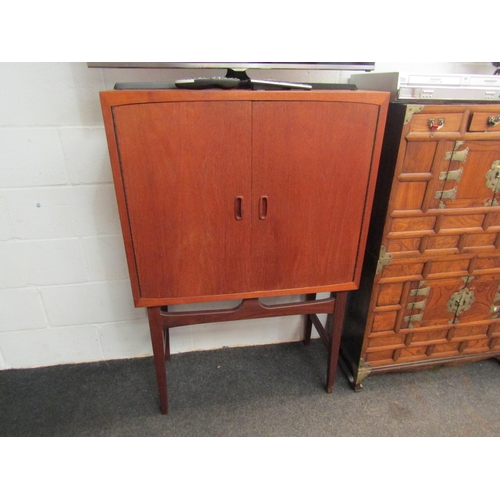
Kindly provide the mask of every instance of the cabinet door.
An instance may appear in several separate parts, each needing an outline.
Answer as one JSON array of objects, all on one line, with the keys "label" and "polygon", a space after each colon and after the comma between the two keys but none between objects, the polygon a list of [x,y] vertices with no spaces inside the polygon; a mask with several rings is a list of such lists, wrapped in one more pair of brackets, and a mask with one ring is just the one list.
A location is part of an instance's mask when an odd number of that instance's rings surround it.
[{"label": "cabinet door", "polygon": [[436,280],[429,280],[422,282],[412,282],[407,300],[406,309],[401,328],[416,328],[450,324],[454,323],[458,314],[469,307],[470,299],[470,291],[466,288],[469,278],[447,278]]},{"label": "cabinet door", "polygon": [[450,160],[450,170],[441,174],[447,178],[442,188],[448,199],[442,196],[441,207],[452,208],[461,208],[491,206],[497,203],[496,198],[500,188],[500,141],[458,141],[453,150],[446,153],[446,158]]},{"label": "cabinet door", "polygon": [[141,298],[191,298],[194,302],[198,296],[220,295],[248,290],[248,263],[250,259],[250,246],[251,126],[251,104],[247,102],[176,102],[141,104],[115,107],[113,112],[119,150],[120,162],[133,245],[133,258],[136,264]]},{"label": "cabinet door", "polygon": [[253,103],[253,183],[252,192],[254,206],[253,233],[253,254],[255,286],[260,290],[292,289],[352,283],[360,244],[360,234],[365,208],[379,107],[371,105],[345,102],[263,102]]},{"label": "cabinet door", "polygon": [[450,161],[445,159],[445,152],[453,149],[455,142],[443,140],[413,140],[405,142],[405,151],[400,172],[396,173],[394,182],[391,206],[391,210],[421,210],[425,212],[430,208],[439,208],[440,195],[438,200],[435,195],[436,190],[443,190],[444,181],[433,179],[443,171],[447,172],[450,166]]},{"label": "cabinet door", "polygon": [[498,289],[499,283],[499,275],[487,275],[485,276],[470,276],[467,284],[467,288],[470,292],[462,297],[456,316],[455,323],[461,324],[465,324],[477,321],[491,320],[496,318],[498,313],[498,303],[500,298]]},{"label": "cabinet door", "polygon": [[464,324],[493,319],[497,316],[497,304],[500,298],[498,292],[499,276],[472,276],[461,278],[452,278],[437,280],[428,280],[418,284],[418,288],[413,287],[417,283],[412,283],[410,295],[407,299],[406,312],[402,323],[402,328],[415,328],[449,324]]}]

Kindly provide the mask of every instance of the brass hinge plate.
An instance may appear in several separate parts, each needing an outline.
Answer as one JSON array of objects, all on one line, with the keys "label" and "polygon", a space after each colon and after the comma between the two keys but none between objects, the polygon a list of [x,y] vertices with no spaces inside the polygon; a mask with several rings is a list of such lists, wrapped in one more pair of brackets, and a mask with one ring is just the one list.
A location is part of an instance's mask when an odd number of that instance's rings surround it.
[{"label": "brass hinge plate", "polygon": [[456,151],[450,152],[445,153],[445,160],[448,161],[458,161],[462,163],[465,163],[469,152],[469,148],[460,151]]},{"label": "brass hinge plate", "polygon": [[419,296],[417,295],[429,296],[431,287],[430,286],[423,288],[415,289],[410,292],[410,296]]},{"label": "brass hinge plate", "polygon": [[439,180],[450,181],[454,181],[459,182],[464,170],[462,166],[461,168],[456,170],[450,171],[441,172],[439,175]]},{"label": "brass hinge plate", "polygon": [[456,185],[453,189],[441,191],[436,191],[435,195],[435,199],[439,199],[442,200],[446,199],[451,200],[455,200],[457,192],[458,187]]},{"label": "brass hinge plate", "polygon": [[408,323],[408,328],[414,328],[414,324],[412,323],[416,322],[420,323],[421,322],[423,318],[424,313],[422,310],[422,312],[418,314],[414,314],[409,316],[405,316],[403,319],[405,323]]},{"label": "brass hinge plate", "polygon": [[388,253],[387,253],[386,249],[383,245],[380,250],[379,259],[377,263],[376,274],[379,274],[382,270],[384,266],[391,264],[393,258],[392,254]]}]

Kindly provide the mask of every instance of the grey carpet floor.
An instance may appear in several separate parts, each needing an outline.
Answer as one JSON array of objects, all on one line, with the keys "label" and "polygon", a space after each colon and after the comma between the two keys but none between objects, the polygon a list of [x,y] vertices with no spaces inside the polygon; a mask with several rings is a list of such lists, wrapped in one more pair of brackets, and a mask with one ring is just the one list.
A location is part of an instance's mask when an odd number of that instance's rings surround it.
[{"label": "grey carpet floor", "polygon": [[299,343],[226,349],[173,355],[167,366],[170,412],[166,417],[159,412],[156,382],[152,357],[20,370],[0,371],[0,436],[312,436],[316,437],[425,436],[500,436],[500,363],[494,359],[452,367],[446,367],[425,371],[368,376],[361,392],[355,394],[339,367],[333,393],[325,393],[326,351],[317,339],[308,348]]}]

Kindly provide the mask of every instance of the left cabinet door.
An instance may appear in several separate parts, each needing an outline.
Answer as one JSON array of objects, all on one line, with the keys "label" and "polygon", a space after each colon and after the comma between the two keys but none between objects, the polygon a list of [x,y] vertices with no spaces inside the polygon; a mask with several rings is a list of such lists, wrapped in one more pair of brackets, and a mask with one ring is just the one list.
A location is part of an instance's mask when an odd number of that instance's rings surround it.
[{"label": "left cabinet door", "polygon": [[248,290],[250,250],[251,132],[251,104],[247,102],[222,102],[200,101],[133,104],[113,107],[113,115],[127,212],[132,240],[132,258],[137,274],[139,297],[135,297],[136,305],[149,305],[155,301],[164,304],[209,300],[216,296],[238,293]]}]

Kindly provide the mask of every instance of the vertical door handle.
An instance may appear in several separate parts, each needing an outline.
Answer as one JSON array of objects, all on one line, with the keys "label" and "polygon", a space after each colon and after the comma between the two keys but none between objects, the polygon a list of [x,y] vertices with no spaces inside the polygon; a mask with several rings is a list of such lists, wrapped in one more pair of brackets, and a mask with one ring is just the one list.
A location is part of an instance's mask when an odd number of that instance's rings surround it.
[{"label": "vertical door handle", "polygon": [[259,219],[261,220],[265,220],[267,216],[268,208],[268,197],[266,196],[262,196],[260,197],[259,206]]},{"label": "vertical door handle", "polygon": [[235,218],[237,221],[241,221],[243,218],[243,196],[239,196],[235,198],[234,206]]}]

